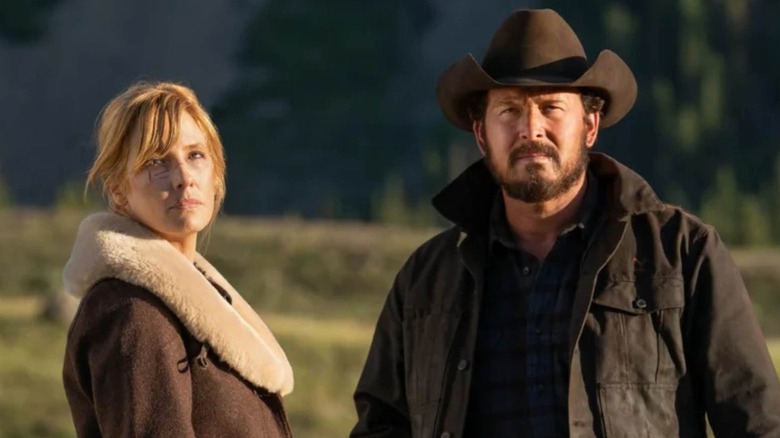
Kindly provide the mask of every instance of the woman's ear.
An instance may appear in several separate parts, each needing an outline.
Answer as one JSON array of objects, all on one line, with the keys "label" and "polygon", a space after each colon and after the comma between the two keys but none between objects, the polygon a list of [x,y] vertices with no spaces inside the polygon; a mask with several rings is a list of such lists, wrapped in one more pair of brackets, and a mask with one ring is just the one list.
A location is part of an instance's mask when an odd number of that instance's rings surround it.
[{"label": "woman's ear", "polygon": [[118,210],[122,210],[126,206],[128,202],[123,190],[122,191],[119,187],[115,187],[110,190],[110,195],[113,206]]}]

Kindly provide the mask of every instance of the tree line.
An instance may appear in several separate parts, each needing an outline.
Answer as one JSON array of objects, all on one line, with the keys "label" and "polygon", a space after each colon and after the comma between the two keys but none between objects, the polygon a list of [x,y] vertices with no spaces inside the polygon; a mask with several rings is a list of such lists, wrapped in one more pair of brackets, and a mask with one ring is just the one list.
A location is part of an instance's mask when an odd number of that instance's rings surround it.
[{"label": "tree line", "polygon": [[[398,97],[398,87],[418,66],[418,47],[444,15],[445,4],[428,0],[353,2],[345,0],[266,0],[251,17],[235,53],[240,75],[211,110],[226,145],[229,161],[227,213],[267,214],[432,224],[438,222],[427,200],[453,176],[451,162],[462,154],[462,135],[443,120],[414,117],[420,99],[434,99],[433,93],[412,100]],[[598,147],[632,167],[649,180],[666,201],[684,206],[716,226],[726,241],[737,245],[764,245],[780,243],[780,72],[780,58],[773,53],[780,44],[780,28],[772,21],[780,15],[780,3],[768,0],[657,0],[649,3],[626,0],[552,0],[543,4],[559,11],[578,33],[592,61],[603,47],[616,51],[632,67],[639,84],[639,98],[633,110],[621,123],[602,132]],[[0,2],[0,37],[26,45],[45,34],[45,16],[59,0],[11,0]],[[482,30],[486,42],[499,23]]]}]

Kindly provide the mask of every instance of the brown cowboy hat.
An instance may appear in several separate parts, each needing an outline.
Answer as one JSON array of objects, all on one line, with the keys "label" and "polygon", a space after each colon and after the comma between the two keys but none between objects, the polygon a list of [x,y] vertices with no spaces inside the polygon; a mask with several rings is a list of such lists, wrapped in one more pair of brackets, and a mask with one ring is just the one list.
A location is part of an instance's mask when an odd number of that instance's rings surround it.
[{"label": "brown cowboy hat", "polygon": [[605,98],[606,102],[600,127],[607,127],[614,124],[627,114],[636,100],[637,90],[636,81],[630,69],[618,55],[609,50],[602,51],[593,64],[589,65],[582,45],[572,29],[559,14],[552,10],[518,10],[508,17],[493,37],[481,65],[470,54],[451,66],[440,76],[437,86],[438,103],[447,119],[459,128],[470,132],[473,125],[468,113],[469,98],[475,93],[495,88],[511,86],[589,89]]}]

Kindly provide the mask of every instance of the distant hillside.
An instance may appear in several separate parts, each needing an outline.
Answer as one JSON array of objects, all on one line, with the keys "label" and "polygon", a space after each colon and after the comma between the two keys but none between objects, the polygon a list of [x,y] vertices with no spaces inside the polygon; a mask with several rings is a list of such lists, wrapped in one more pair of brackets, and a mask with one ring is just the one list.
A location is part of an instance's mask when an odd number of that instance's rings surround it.
[{"label": "distant hillside", "polygon": [[15,45],[10,41],[0,39],[0,171],[17,204],[46,205],[52,201],[58,189],[66,182],[83,180],[93,154],[91,140],[95,120],[103,104],[133,81],[144,79],[162,79],[186,82],[194,88],[207,106],[213,102],[234,76],[232,58],[248,12],[254,10],[263,0],[216,1],[200,0],[142,0],[111,2],[100,0],[61,0],[47,18],[47,32],[34,44]]},{"label": "distant hillside", "polygon": [[[0,37],[0,177],[7,184],[16,203],[24,205],[48,205],[65,182],[82,182],[92,156],[92,133],[97,113],[108,100],[131,82],[140,79],[160,79],[182,81],[192,86],[206,105],[211,107],[233,82],[237,73],[236,58],[247,21],[267,0],[210,1],[206,0],[138,0],[130,2],[107,2],[100,0],[60,0],[46,18],[46,33],[36,42],[20,46]],[[423,118],[438,117],[433,95],[435,76],[467,48],[479,50],[484,46],[486,30],[493,27],[507,11],[520,5],[512,2],[494,0],[475,2],[464,0],[449,1],[435,0],[434,4],[440,11],[428,38],[422,43],[420,65],[406,77],[398,79],[398,95],[410,99],[410,103]],[[360,60],[356,60],[346,69],[360,69]],[[321,16],[326,23],[339,13],[333,9],[333,17]]]}]

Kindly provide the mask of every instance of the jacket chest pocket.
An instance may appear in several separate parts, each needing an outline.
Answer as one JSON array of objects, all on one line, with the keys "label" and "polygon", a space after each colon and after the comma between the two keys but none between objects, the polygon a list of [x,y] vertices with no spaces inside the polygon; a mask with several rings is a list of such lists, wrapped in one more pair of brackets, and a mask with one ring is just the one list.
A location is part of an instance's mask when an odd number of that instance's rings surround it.
[{"label": "jacket chest pocket", "polygon": [[617,281],[607,282],[594,299],[587,320],[583,336],[591,339],[582,339],[592,345],[595,363],[596,379],[599,384],[643,384],[676,386],[678,379],[685,374],[685,365],[680,320],[684,301],[682,280],[675,278],[655,278],[642,281]]},{"label": "jacket chest pocket", "polygon": [[675,436],[678,432],[675,405],[678,381],[685,373],[685,367],[680,320],[684,301],[682,280],[674,278],[656,278],[643,281],[608,281],[594,299],[587,320],[582,340],[593,350],[590,366],[594,367],[597,390],[597,404],[599,408],[603,435],[608,437]]},{"label": "jacket chest pocket", "polygon": [[449,353],[461,315],[461,311],[440,309],[407,309],[407,318],[403,322],[403,337],[405,357],[406,391],[410,410],[424,409],[426,404],[437,401],[441,398],[441,391]]}]

